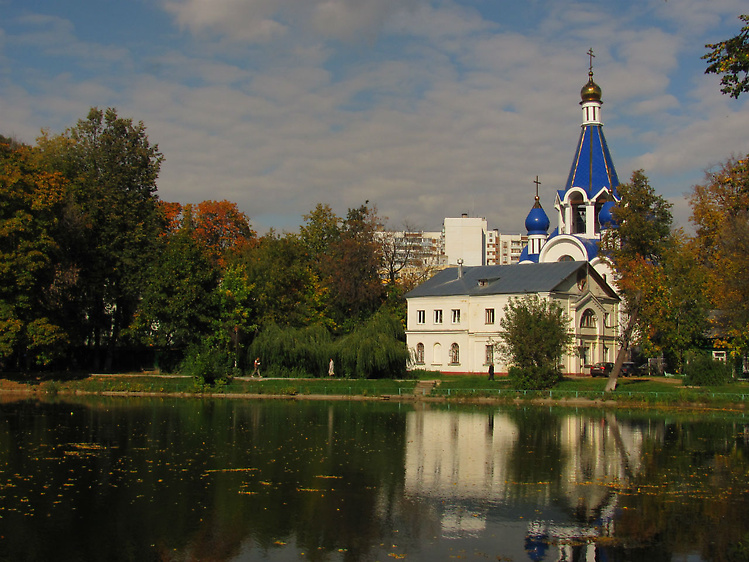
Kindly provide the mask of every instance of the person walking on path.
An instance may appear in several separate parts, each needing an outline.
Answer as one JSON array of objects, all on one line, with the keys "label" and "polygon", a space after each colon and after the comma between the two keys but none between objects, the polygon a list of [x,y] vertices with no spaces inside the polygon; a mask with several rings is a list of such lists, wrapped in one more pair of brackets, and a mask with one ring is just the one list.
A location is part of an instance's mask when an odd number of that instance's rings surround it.
[{"label": "person walking on path", "polygon": [[492,381],[495,380],[494,377],[494,364],[492,363],[490,363],[488,370],[488,380]]},{"label": "person walking on path", "polygon": [[334,375],[334,362],[332,358],[331,358],[329,362],[328,373],[329,377],[333,377]]},{"label": "person walking on path", "polygon": [[252,377],[258,376],[256,377],[261,378],[260,371],[260,361],[259,357],[257,357],[254,362],[254,369],[252,375]]}]

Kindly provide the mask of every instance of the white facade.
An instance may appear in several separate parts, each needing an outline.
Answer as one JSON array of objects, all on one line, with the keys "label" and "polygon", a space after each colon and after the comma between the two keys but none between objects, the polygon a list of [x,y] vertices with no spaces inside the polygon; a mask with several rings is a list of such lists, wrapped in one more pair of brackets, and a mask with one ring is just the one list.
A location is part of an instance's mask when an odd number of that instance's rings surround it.
[{"label": "white facade", "polygon": [[464,214],[461,218],[444,218],[444,251],[446,259],[448,265],[457,265],[461,259],[465,266],[478,266],[486,264],[486,252],[487,222],[485,218],[469,217]]},{"label": "white facade", "polygon": [[[539,268],[539,276],[544,275],[544,267],[557,264],[533,264],[524,266],[489,266],[481,268],[449,268],[407,295],[407,344],[412,356],[412,367],[441,372],[466,373],[484,373],[492,361],[498,373],[507,371],[508,367],[496,351],[495,345],[500,341],[500,323],[509,300],[525,296],[528,292],[520,288],[507,292],[499,287],[502,279],[510,279],[517,268],[526,269],[528,273],[534,273],[533,268]],[[582,374],[584,365],[599,361],[613,361],[618,334],[619,299],[605,281],[585,262],[567,263],[566,277],[547,282],[546,290],[533,291],[542,298],[553,299],[561,304],[569,320],[569,331],[575,335],[574,346],[561,360],[564,372]]]}]

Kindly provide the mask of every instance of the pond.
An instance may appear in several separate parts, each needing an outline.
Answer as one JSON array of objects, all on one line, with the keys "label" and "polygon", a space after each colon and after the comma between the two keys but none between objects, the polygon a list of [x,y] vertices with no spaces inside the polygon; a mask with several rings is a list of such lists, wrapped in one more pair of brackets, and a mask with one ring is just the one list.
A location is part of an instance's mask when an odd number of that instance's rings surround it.
[{"label": "pond", "polygon": [[385,560],[615,561],[731,561],[749,558],[749,433],[742,413],[691,414],[561,409],[556,407],[468,406],[379,402],[274,400],[73,398],[57,401],[8,401],[0,404],[0,561],[96,560],[101,561]]}]

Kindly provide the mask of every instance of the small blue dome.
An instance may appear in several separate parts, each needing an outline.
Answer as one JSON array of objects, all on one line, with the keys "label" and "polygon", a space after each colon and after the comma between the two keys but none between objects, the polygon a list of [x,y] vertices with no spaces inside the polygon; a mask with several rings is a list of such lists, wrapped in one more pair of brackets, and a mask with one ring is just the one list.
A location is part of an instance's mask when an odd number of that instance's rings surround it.
[{"label": "small blue dome", "polygon": [[540,204],[537,197],[533,207],[529,213],[525,221],[525,226],[529,235],[539,234],[546,235],[550,225],[549,219]]},{"label": "small blue dome", "polygon": [[617,202],[614,201],[608,201],[603,204],[598,216],[598,221],[601,229],[604,229],[618,226],[613,216],[612,211]]}]

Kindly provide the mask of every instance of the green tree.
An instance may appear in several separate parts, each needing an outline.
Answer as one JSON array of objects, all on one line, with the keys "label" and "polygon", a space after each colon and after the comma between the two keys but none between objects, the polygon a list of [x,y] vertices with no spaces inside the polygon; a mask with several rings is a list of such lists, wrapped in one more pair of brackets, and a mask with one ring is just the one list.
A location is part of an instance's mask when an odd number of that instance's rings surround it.
[{"label": "green tree", "polygon": [[160,348],[183,349],[210,336],[212,324],[219,316],[217,293],[219,273],[204,249],[194,239],[188,229],[184,228],[172,236],[160,238],[158,255],[149,269],[138,310],[131,331],[140,341]]},{"label": "green tree", "polygon": [[511,298],[504,309],[504,315],[500,322],[500,341],[497,345],[499,351],[511,365],[510,374],[520,388],[541,389],[553,385],[560,377],[558,366],[560,358],[567,351],[573,340],[573,336],[568,330],[568,321],[562,306],[556,301],[542,298],[535,294],[520,298]]},{"label": "green tree", "polygon": [[49,173],[39,168],[32,149],[12,143],[0,142],[0,364],[14,364],[26,369],[33,364],[45,364],[59,354],[68,337],[65,331],[55,320],[55,290],[63,284],[62,273],[55,264],[59,246],[56,237],[59,222],[58,217],[64,206],[66,184],[61,174]]},{"label": "green tree", "polygon": [[79,272],[80,313],[74,322],[81,322],[79,345],[84,344],[93,348],[94,366],[99,364],[101,347],[106,347],[105,368],[111,368],[114,352],[120,340],[120,335],[131,323],[145,280],[149,264],[153,261],[156,241],[164,228],[164,214],[157,204],[156,181],[163,158],[156,145],[150,145],[143,123],[134,124],[132,120],[118,117],[115,109],[100,110],[93,107],[86,118],[57,138],[44,134],[39,140],[43,163],[50,169],[61,171],[71,182],[72,199],[82,218],[83,232],[71,239],[77,240],[77,246],[71,251]]},{"label": "green tree", "polygon": [[704,347],[708,324],[709,304],[705,296],[707,281],[704,267],[698,267],[697,252],[694,242],[686,239],[680,234],[674,233],[672,243],[664,249],[662,266],[648,268],[649,274],[646,279],[640,280],[640,289],[645,289],[641,300],[640,315],[641,323],[635,339],[646,355],[652,356],[660,352],[664,354],[667,363],[680,373],[684,372],[685,352]]},{"label": "green tree", "polygon": [[329,314],[340,331],[347,332],[358,322],[371,316],[381,305],[385,296],[384,286],[379,275],[381,264],[381,249],[376,239],[376,233],[380,228],[380,221],[374,209],[370,208],[367,202],[357,208],[349,209],[347,216],[342,225],[340,240],[331,244],[327,252],[320,261],[322,265],[321,277],[323,284],[329,292],[330,302]]},{"label": "green tree", "polygon": [[705,73],[721,75],[722,92],[734,98],[738,98],[740,94],[749,91],[749,15],[740,15],[739,19],[745,23],[738,34],[730,39],[713,44],[707,44],[705,47],[711,50],[702,57],[709,63]]},{"label": "green tree", "polygon": [[301,327],[312,324],[330,325],[324,311],[326,294],[317,275],[316,268],[308,261],[304,246],[299,237],[289,234],[281,237],[272,231],[259,239],[256,246],[248,249],[243,254],[240,261],[246,268],[248,282],[254,286],[255,299],[254,304],[257,314],[257,322],[261,327],[272,324],[283,326]]},{"label": "green tree", "polygon": [[618,187],[621,199],[612,212],[617,226],[606,230],[602,240],[604,255],[615,268],[617,289],[624,302],[624,307],[628,320],[621,336],[621,345],[606,387],[606,391],[613,391],[628,349],[637,333],[647,332],[648,323],[655,318],[645,313],[650,309],[642,306],[648,299],[657,298],[658,285],[654,282],[662,271],[664,254],[673,244],[671,229],[672,219],[670,203],[655,193],[643,171],[638,170],[632,173],[631,181]]},{"label": "green tree", "polygon": [[213,322],[213,338],[217,346],[231,356],[235,368],[240,367],[240,361],[245,355],[245,347],[248,337],[258,329],[255,307],[256,298],[254,285],[250,281],[246,266],[240,263],[235,263],[227,266],[223,271],[221,279],[215,291],[218,308],[218,313]]}]

